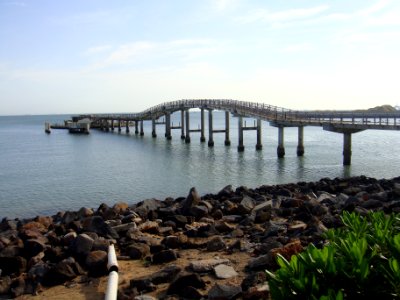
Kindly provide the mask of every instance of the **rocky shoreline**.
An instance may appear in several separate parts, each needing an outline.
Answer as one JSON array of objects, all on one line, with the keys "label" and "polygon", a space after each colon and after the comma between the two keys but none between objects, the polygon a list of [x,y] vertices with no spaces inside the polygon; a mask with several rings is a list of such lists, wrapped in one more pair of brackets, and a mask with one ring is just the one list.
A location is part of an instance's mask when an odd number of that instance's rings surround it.
[{"label": "rocky shoreline", "polygon": [[322,179],[317,182],[303,182],[271,186],[264,185],[254,189],[227,186],[216,194],[207,194],[200,197],[195,188],[191,189],[187,197],[169,198],[164,200],[148,199],[135,204],[118,203],[111,207],[101,203],[98,209],[82,208],[78,211],[60,212],[53,216],[39,216],[31,219],[17,220],[3,219],[0,224],[0,297],[16,297],[26,294],[40,295],[42,290],[55,285],[81,284],[95,278],[107,276],[107,250],[110,243],[116,244],[119,262],[137,260],[153,271],[145,275],[134,270],[119,284],[119,299],[269,299],[269,292],[264,269],[276,270],[275,256],[279,253],[288,258],[299,252],[311,242],[320,247],[324,242],[321,234],[328,229],[341,226],[340,214],[343,210],[354,211],[364,216],[369,211],[400,212],[400,177],[380,180],[362,176],[345,179]]}]

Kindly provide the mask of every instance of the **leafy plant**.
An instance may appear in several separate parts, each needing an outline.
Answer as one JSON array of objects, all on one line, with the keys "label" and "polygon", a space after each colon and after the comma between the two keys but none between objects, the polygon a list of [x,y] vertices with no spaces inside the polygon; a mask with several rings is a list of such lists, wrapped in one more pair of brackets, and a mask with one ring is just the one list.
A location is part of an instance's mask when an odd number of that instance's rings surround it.
[{"label": "leafy plant", "polygon": [[279,268],[275,273],[267,271],[272,298],[276,300],[285,299],[320,299],[327,300],[375,298],[384,299],[400,298],[400,215],[386,215],[381,212],[370,213],[365,218],[354,213],[343,212],[341,218],[344,225],[342,228],[329,230],[325,235],[328,244],[321,249],[316,248],[312,243],[301,253],[291,257],[290,262],[278,254],[277,261]]}]

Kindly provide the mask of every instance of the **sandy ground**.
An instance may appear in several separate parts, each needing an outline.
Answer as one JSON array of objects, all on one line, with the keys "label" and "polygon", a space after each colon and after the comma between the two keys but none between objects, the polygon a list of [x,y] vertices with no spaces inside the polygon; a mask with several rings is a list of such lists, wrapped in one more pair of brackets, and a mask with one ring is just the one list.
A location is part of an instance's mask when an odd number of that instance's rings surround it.
[{"label": "sandy ground", "polygon": [[[226,254],[222,252],[209,252],[201,250],[180,250],[178,260],[167,264],[146,266],[144,262],[139,260],[119,261],[119,286],[129,286],[130,279],[139,278],[151,274],[170,264],[175,264],[179,266],[183,269],[187,267],[191,261],[199,260],[217,257],[222,258],[226,258],[230,260],[232,265],[239,275],[233,278],[224,280],[218,279],[212,274],[205,275],[203,278],[207,284],[207,288],[202,292],[206,293],[212,286],[215,282],[240,284],[245,277],[244,268],[250,256],[248,252],[239,252],[231,254]],[[59,299],[78,300],[83,299],[87,300],[104,299],[105,292],[107,284],[107,277],[95,278],[84,278],[80,277],[62,286],[58,286],[50,288],[44,288],[38,296],[26,295],[16,298],[19,299]],[[161,284],[156,291],[146,294],[158,298],[163,296],[169,284]]]}]

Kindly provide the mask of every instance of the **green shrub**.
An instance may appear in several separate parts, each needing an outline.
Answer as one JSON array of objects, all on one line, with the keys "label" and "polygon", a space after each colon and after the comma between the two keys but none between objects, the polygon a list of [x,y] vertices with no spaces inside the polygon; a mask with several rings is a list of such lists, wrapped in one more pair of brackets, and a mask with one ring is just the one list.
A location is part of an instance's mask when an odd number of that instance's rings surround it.
[{"label": "green shrub", "polygon": [[332,299],[391,299],[400,298],[400,215],[393,215],[387,216],[380,212],[371,213],[364,217],[352,213],[344,212],[341,217],[344,225],[342,228],[329,230],[325,235],[328,244],[321,249],[316,248],[312,243],[302,253],[292,256],[290,262],[278,254],[277,261],[280,268],[274,273],[267,271],[272,299],[276,300],[285,299],[321,299],[325,300]]}]

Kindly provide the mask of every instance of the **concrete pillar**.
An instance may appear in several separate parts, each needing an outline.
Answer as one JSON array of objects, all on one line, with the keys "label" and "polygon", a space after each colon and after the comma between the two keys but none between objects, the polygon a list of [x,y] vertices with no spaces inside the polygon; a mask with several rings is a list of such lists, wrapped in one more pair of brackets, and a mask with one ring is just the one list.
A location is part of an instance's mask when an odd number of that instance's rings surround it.
[{"label": "concrete pillar", "polygon": [[129,133],[130,132],[129,127],[129,121],[128,120],[124,121],[126,122],[126,133]]},{"label": "concrete pillar", "polygon": [[114,127],[114,120],[111,120],[111,129],[113,132],[115,128]]},{"label": "concrete pillar", "polygon": [[230,113],[227,111],[225,111],[225,145],[228,146],[231,144],[230,139]]},{"label": "concrete pillar", "polygon": [[135,134],[138,134],[139,132],[138,128],[139,124],[139,121],[137,120],[135,120]]},{"label": "concrete pillar", "polygon": [[280,127],[278,127],[278,141],[277,154],[279,158],[283,158],[285,156],[284,139],[284,127],[282,126]]},{"label": "concrete pillar", "polygon": [[238,150],[239,152],[243,152],[244,151],[243,134],[243,120],[242,116],[239,116],[238,119]]},{"label": "concrete pillar", "polygon": [[[191,139],[190,138],[190,114],[189,110],[190,109],[186,110],[186,132],[185,143],[190,143]],[[184,125],[183,124],[182,122],[182,129]]]},{"label": "concrete pillar", "polygon": [[304,154],[304,128],[303,126],[299,126],[298,129],[298,141],[297,152],[297,156],[303,156]]},{"label": "concrete pillar", "polygon": [[[185,124],[185,117],[184,115],[185,113],[183,109],[181,111],[181,139],[185,139],[185,127],[184,122]],[[190,138],[189,139],[190,141]]]},{"label": "concrete pillar", "polygon": [[205,142],[206,138],[205,140],[204,128],[205,130],[204,113],[204,108],[201,108],[201,131],[200,142]]},{"label": "concrete pillar", "polygon": [[153,138],[157,137],[156,130],[156,120],[154,117],[152,120],[152,136]]},{"label": "concrete pillar", "polygon": [[118,132],[121,132],[121,120],[119,120],[118,123]]},{"label": "concrete pillar", "polygon": [[106,120],[105,122],[106,128],[105,126],[106,132],[108,132],[110,131],[110,125],[108,120]]},{"label": "concrete pillar", "polygon": [[170,113],[168,112],[166,112],[165,119],[165,129],[166,127],[165,137],[169,140],[173,139],[172,138],[171,133],[171,120]]},{"label": "concrete pillar", "polygon": [[209,138],[208,145],[209,147],[213,147],[214,146],[213,133],[213,114],[212,109],[209,109]]},{"label": "concrete pillar", "polygon": [[344,133],[343,134],[344,138],[343,151],[343,165],[351,165],[351,157],[352,153],[351,146],[351,133],[347,132],[346,132]]},{"label": "concrete pillar", "polygon": [[261,119],[257,119],[257,139],[256,150],[261,150],[262,148],[262,124]]},{"label": "concrete pillar", "polygon": [[144,135],[143,124],[143,120],[141,120],[140,123],[140,136],[143,136]]}]

